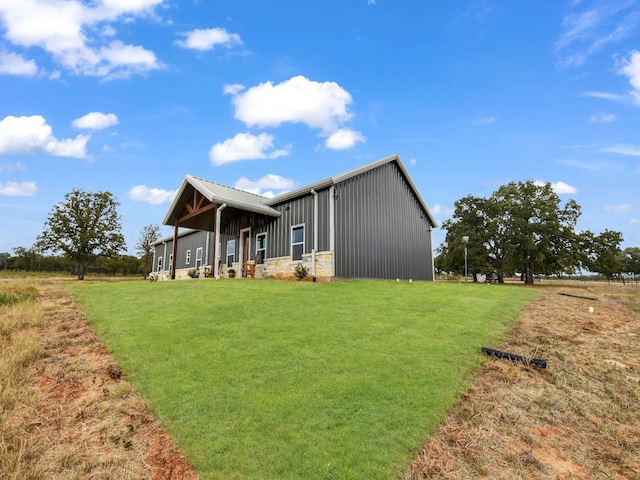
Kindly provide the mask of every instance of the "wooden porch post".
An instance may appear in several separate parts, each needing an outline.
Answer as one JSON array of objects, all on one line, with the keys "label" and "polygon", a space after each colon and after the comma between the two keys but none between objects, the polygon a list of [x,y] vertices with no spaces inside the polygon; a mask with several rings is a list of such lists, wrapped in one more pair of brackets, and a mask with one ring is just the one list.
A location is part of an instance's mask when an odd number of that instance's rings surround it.
[{"label": "wooden porch post", "polygon": [[173,249],[173,258],[171,270],[171,280],[175,279],[176,275],[175,273],[176,271],[177,252],[178,234],[178,224],[177,221],[174,228]]}]

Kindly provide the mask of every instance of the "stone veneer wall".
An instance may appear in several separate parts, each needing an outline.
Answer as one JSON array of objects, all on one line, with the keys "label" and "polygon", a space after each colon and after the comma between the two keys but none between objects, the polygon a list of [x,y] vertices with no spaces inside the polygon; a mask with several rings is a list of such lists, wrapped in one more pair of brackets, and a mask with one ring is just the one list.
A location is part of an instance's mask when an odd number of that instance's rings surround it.
[{"label": "stone veneer wall", "polygon": [[[301,263],[308,268],[308,275],[306,280],[312,280],[312,270],[311,266],[312,258],[312,253],[303,254],[301,261],[293,261],[290,256],[265,259],[264,264],[257,265],[255,270],[256,274],[256,278],[279,279],[287,279],[296,280],[294,271],[296,266]],[[316,252],[316,277],[317,281],[329,281],[332,277],[332,262],[333,256],[332,251]],[[176,270],[176,280],[191,279],[188,274],[191,268]],[[229,268],[224,263],[220,268],[219,274],[221,278],[229,278],[228,273]],[[236,273],[236,278],[241,278],[241,265],[237,262],[233,262],[233,268]],[[159,274],[159,280],[170,280],[170,271],[165,271]],[[200,279],[204,279],[204,267],[200,267]]]},{"label": "stone veneer wall", "polygon": [[[301,263],[308,268],[308,274],[307,279],[312,279],[312,253],[303,254],[301,261],[293,261],[290,256],[265,259],[265,263],[261,265],[256,266],[256,278],[292,279],[296,279],[294,271],[296,266]],[[315,256],[316,260],[316,279],[322,281],[329,281],[332,277],[332,262],[333,254],[329,251],[317,252]]]}]

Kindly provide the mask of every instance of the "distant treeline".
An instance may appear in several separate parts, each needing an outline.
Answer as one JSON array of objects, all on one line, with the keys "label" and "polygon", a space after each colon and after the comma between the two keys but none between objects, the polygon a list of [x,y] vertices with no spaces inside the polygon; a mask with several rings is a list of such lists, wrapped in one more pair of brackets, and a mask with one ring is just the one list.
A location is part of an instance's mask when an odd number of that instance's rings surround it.
[{"label": "distant treeline", "polygon": [[[78,269],[78,263],[64,256],[50,256],[40,255],[32,249],[20,247],[13,249],[14,255],[6,252],[0,253],[0,270],[30,272],[42,272],[76,274]],[[96,257],[87,265],[87,273],[92,273],[104,275],[125,276],[143,276],[143,260],[130,255],[122,255],[114,258]]]}]

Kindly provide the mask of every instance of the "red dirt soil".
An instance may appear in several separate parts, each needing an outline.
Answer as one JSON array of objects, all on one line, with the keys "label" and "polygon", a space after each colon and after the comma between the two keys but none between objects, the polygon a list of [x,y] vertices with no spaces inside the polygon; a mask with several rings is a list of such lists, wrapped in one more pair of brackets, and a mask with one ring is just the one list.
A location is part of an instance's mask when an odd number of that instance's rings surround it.
[{"label": "red dirt soil", "polygon": [[43,285],[38,288],[48,326],[39,331],[46,354],[34,367],[37,371],[36,382],[40,395],[35,410],[30,412],[28,426],[31,435],[41,436],[47,445],[44,466],[47,478],[120,478],[166,480],[197,480],[197,476],[132,386],[124,377],[116,362],[68,295],[60,288],[53,285]]}]

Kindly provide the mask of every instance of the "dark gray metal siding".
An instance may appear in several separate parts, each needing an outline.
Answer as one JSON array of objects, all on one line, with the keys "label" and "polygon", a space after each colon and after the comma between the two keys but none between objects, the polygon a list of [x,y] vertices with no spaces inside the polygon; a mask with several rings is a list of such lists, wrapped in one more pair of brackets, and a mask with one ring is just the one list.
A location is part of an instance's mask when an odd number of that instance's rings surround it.
[{"label": "dark gray metal siding", "polygon": [[394,163],[389,163],[346,180],[335,185],[335,275],[341,277],[433,280],[431,235],[428,217],[416,199],[404,176]]},{"label": "dark gray metal siding", "polygon": [[[305,244],[304,253],[310,253],[313,247],[314,235],[314,196],[311,193],[281,204],[272,206],[283,214],[279,217],[272,220],[268,225],[266,230],[267,236],[267,258],[291,256],[291,227],[297,225],[305,225]],[[318,242],[317,251],[329,251],[329,188],[317,192],[318,200]]]},{"label": "dark gray metal siding", "polygon": [[[195,268],[196,264],[196,254],[197,248],[203,248],[203,265],[210,264],[211,252],[212,233],[210,233],[208,245],[207,240],[207,232],[203,231],[195,231],[178,237],[178,245],[176,269]],[[157,271],[157,265],[159,256],[163,258],[163,270],[169,270],[169,258],[173,251],[173,238],[164,244],[155,245],[155,258],[154,271]],[[191,250],[190,264],[186,265],[186,254],[187,250]]]}]

